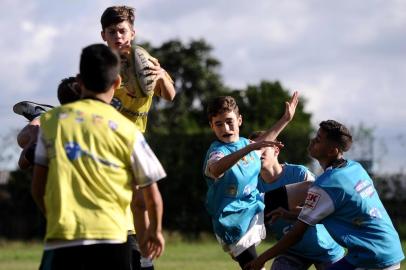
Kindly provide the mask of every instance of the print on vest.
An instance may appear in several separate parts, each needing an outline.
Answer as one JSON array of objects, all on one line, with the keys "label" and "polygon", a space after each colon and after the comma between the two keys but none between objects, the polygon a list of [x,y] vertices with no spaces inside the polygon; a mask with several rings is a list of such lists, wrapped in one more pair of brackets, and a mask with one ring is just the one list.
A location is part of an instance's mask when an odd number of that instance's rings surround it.
[{"label": "print on vest", "polygon": [[247,167],[249,165],[249,161],[247,157],[248,156],[245,156],[241,158],[239,162],[240,165],[244,167]]},{"label": "print on vest", "polygon": [[116,131],[118,127],[118,124],[115,122],[111,120],[109,120],[108,122],[108,126],[112,129],[110,130]]},{"label": "print on vest", "polygon": [[305,202],[304,207],[308,208],[313,209],[315,208],[319,200],[321,195],[317,193],[312,192],[308,192]]},{"label": "print on vest", "polygon": [[70,161],[74,161],[77,160],[83,156],[86,156],[97,162],[104,164],[102,165],[110,166],[115,168],[119,168],[119,166],[107,160],[102,159],[87,151],[83,150],[77,142],[69,142],[65,144],[65,151],[67,156]]},{"label": "print on vest", "polygon": [[373,196],[373,195],[375,192],[373,185],[368,181],[366,180],[359,180],[355,186],[354,187],[355,191],[360,194],[361,197],[364,198]]},{"label": "print on vest", "polygon": [[120,110],[122,106],[122,104],[121,100],[116,97],[114,97],[111,102],[110,105],[114,107],[116,110]]},{"label": "print on vest", "polygon": [[92,121],[94,124],[98,124],[102,123],[103,119],[103,117],[99,115],[93,114],[92,115]]}]

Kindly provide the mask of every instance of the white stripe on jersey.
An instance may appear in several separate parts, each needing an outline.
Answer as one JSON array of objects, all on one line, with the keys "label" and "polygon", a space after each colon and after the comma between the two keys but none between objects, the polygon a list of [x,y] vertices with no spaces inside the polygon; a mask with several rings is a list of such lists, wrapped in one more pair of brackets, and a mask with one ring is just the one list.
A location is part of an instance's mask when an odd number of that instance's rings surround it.
[{"label": "white stripe on jersey", "polygon": [[167,176],[161,164],[149,146],[141,132],[137,131],[135,135],[135,140],[131,157],[131,162],[136,183],[138,186],[143,187],[147,186]]},{"label": "white stripe on jersey", "polygon": [[334,212],[335,210],[334,204],[332,200],[328,194],[322,189],[318,187],[313,186],[309,189],[305,203],[298,217],[298,219],[309,225],[315,225],[323,219]]}]

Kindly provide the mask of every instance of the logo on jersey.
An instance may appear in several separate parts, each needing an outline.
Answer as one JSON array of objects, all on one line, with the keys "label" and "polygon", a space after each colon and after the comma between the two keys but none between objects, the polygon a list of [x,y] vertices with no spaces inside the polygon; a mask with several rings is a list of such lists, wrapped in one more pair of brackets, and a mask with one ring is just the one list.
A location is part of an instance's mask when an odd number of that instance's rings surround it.
[{"label": "logo on jersey", "polygon": [[320,194],[313,192],[311,192],[309,191],[306,198],[304,206],[306,208],[314,209],[316,206],[321,196]]},{"label": "logo on jersey", "polygon": [[116,131],[118,127],[118,124],[115,122],[111,120],[109,120],[108,122],[108,126],[112,129],[110,130]]},{"label": "logo on jersey", "polygon": [[365,180],[359,180],[355,186],[354,187],[355,191],[360,194],[361,197],[364,198],[373,196],[375,192],[375,190],[373,186],[369,181]]},{"label": "logo on jersey", "polygon": [[114,97],[111,102],[110,105],[111,105],[117,110],[121,109],[122,105],[122,104],[121,100],[115,97]]},{"label": "logo on jersey", "polygon": [[381,219],[382,217],[382,215],[380,211],[378,210],[380,209],[375,208],[371,208],[373,209],[370,209],[369,213],[372,218],[376,218]]},{"label": "logo on jersey", "polygon": [[233,197],[237,195],[237,189],[236,185],[231,184],[231,185],[228,186],[226,191],[226,195],[228,196],[232,196]]},{"label": "logo on jersey", "polygon": [[224,153],[223,153],[219,151],[214,151],[215,152],[211,152],[209,155],[209,160],[213,160],[215,161],[219,160],[225,156]]}]

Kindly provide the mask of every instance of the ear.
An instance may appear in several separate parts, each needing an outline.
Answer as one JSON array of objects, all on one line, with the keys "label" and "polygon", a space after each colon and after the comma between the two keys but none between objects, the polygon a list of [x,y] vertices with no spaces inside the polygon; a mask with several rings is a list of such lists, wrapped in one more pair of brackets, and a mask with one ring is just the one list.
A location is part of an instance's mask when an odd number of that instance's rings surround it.
[{"label": "ear", "polygon": [[122,80],[121,76],[118,74],[116,79],[115,80],[113,84],[115,90],[120,87]]},{"label": "ear", "polygon": [[106,42],[105,34],[104,30],[102,31],[101,32],[101,36],[104,42],[105,40]]},{"label": "ear", "polygon": [[280,148],[275,146],[274,148],[275,156],[278,156],[280,152]]},{"label": "ear", "polygon": [[242,125],[242,116],[240,113],[238,117],[237,116],[238,126],[240,126]]},{"label": "ear", "polygon": [[132,42],[135,38],[136,34],[136,29],[134,28],[132,28],[131,35],[131,40]]},{"label": "ear", "polygon": [[209,125],[212,130],[213,128],[213,124],[211,120],[209,120]]},{"label": "ear", "polygon": [[335,157],[339,156],[340,152],[338,148],[339,147],[333,146],[329,149],[328,153],[328,157],[333,158],[337,158]]}]

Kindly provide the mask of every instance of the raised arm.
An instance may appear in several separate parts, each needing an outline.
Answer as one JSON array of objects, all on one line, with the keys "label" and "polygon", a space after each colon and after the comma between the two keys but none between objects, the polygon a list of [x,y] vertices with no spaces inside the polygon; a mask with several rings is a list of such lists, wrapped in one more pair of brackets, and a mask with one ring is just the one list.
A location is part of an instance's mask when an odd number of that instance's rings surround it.
[{"label": "raised arm", "polygon": [[283,116],[268,130],[265,132],[266,133],[257,139],[257,141],[265,140],[270,141],[274,141],[280,133],[288,124],[293,118],[299,99],[299,95],[297,91],[295,91],[289,101],[285,102],[285,112]]},{"label": "raised arm", "polygon": [[225,171],[229,169],[239,161],[243,157],[253,150],[258,150],[264,147],[273,146],[275,145],[279,147],[284,147],[280,142],[268,141],[263,140],[258,142],[254,142],[237,151],[225,156],[221,157],[216,160],[211,160],[209,159],[206,170],[207,170],[208,176],[212,176],[214,178],[219,178]]}]

